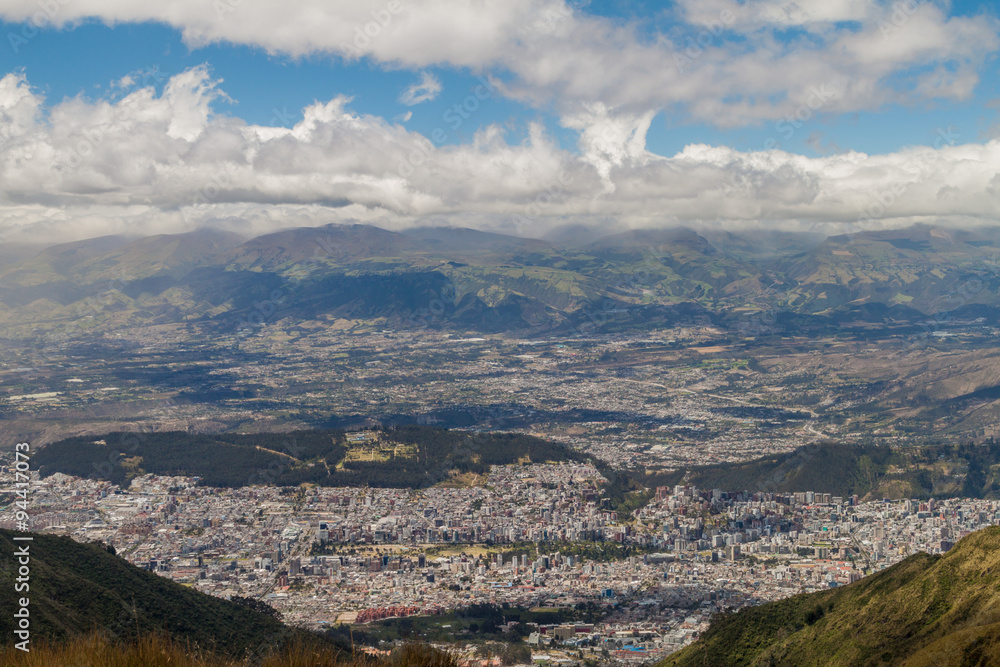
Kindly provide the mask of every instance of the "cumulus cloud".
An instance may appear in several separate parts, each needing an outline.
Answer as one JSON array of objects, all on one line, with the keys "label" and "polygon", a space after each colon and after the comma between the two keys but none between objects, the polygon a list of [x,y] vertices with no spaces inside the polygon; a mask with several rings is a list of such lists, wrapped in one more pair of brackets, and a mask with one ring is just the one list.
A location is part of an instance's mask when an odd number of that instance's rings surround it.
[{"label": "cumulus cloud", "polygon": [[442,90],[442,86],[439,80],[433,75],[424,71],[421,75],[421,79],[404,90],[400,97],[400,102],[408,106],[412,106],[435,99]]},{"label": "cumulus cloud", "polygon": [[633,227],[685,224],[851,227],[910,224],[914,222],[992,223],[1000,202],[1000,140],[952,145],[957,138],[945,133],[934,147],[917,147],[882,156],[851,152],[812,158],[776,150],[746,152],[695,144],[668,158],[648,153],[643,145],[649,114],[620,119],[598,104],[566,122],[581,129],[584,149],[579,154],[562,149],[539,124],[530,126],[527,140],[511,143],[498,125],[481,129],[467,145],[444,145],[379,117],[354,113],[346,96],[308,106],[295,127],[254,125],[211,111],[224,92],[206,68],[198,67],[170,78],[159,95],[149,86],[112,100],[67,99],[49,107],[20,72],[0,78],[0,232],[8,237],[42,233],[68,239],[107,233],[154,233],[187,229],[209,224],[254,234],[280,227],[352,220],[396,228],[432,220],[536,236],[561,224],[605,224],[610,220]]},{"label": "cumulus cloud", "polygon": [[[140,3],[111,0],[78,0],[56,3],[46,21],[59,27],[94,18],[110,23],[156,21],[177,27],[191,47],[220,42],[252,45],[295,57],[327,53],[351,60],[365,58],[388,67],[420,70],[437,65],[504,74],[500,92],[529,104],[555,109],[574,128],[600,103],[606,110],[595,117],[618,116],[617,123],[633,120],[616,152],[631,150],[626,145],[642,129],[648,114],[660,111],[726,127],[756,124],[795,112],[814,86],[828,86],[838,94],[825,111],[838,113],[877,109],[889,104],[911,104],[933,99],[967,99],[978,82],[978,70],[999,47],[997,19],[987,16],[950,16],[937,3],[909,0],[681,0],[675,9],[676,23],[667,31],[648,36],[644,27],[586,13],[564,0],[363,0],[331,3],[325,0],[294,0],[278,3],[262,0],[174,0],[168,3]],[[9,0],[0,7],[0,19],[30,22],[41,6],[34,0]],[[412,92],[413,103],[435,94],[439,88],[427,74]]]},{"label": "cumulus cloud", "polygon": [[628,160],[642,162],[646,160],[648,154],[645,148],[646,134],[656,113],[650,111],[640,115],[613,114],[604,104],[595,103],[586,106],[580,113],[568,115],[562,121],[563,125],[579,131],[583,159],[595,167],[610,189],[614,187],[610,179],[611,170],[622,165]]},{"label": "cumulus cloud", "polygon": [[7,138],[14,137],[24,134],[34,128],[40,112],[42,98],[32,93],[27,86],[23,73],[11,73],[0,80],[0,138]]}]

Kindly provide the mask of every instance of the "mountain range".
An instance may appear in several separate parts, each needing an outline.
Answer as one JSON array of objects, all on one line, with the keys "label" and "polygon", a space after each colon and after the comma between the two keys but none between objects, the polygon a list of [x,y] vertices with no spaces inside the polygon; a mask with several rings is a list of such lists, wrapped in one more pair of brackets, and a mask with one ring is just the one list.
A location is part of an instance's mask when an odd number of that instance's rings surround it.
[{"label": "mountain range", "polygon": [[691,323],[711,323],[755,336],[778,331],[840,328],[870,324],[909,326],[964,319],[1000,322],[1000,228],[961,230],[924,226],[822,238],[811,233],[695,231],[691,229],[633,230],[575,244],[507,236],[468,229],[424,227],[395,232],[364,225],[330,225],[286,230],[246,240],[232,233],[204,229],[183,234],[139,238],[105,237],[0,255],[0,338],[24,340],[39,334],[111,331],[119,327],[178,323],[220,329],[249,329],[276,322],[349,320],[397,328],[427,327],[485,331],[580,332]]}]

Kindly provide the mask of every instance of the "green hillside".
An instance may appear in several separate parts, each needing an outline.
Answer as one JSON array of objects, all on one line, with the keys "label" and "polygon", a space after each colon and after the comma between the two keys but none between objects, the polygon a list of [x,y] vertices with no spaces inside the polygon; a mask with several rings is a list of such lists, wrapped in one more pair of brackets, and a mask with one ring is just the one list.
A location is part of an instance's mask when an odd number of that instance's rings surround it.
[{"label": "green hillside", "polygon": [[923,498],[953,495],[975,498],[994,498],[1000,496],[1000,444],[991,441],[983,444],[910,446],[896,448],[868,445],[855,445],[827,442],[804,446],[786,454],[771,455],[745,462],[718,464],[688,470],[685,481],[701,488],[741,491],[793,492],[814,491],[845,497],[855,494],[863,498]]},{"label": "green hillside", "polygon": [[992,527],[967,536],[944,556],[917,554],[891,568],[845,587],[794,597],[720,617],[696,643],[661,662],[660,666],[744,665],[849,666],[872,665],[1000,665],[1000,527]]},{"label": "green hillside", "polygon": [[[15,620],[12,615],[21,596],[30,599],[31,641],[68,639],[98,630],[119,641],[131,641],[151,633],[164,633],[178,641],[234,657],[281,645],[290,640],[319,641],[306,633],[289,628],[275,618],[229,601],[206,595],[136,567],[96,544],[80,544],[67,537],[0,530],[0,605],[5,611],[0,620],[0,633],[6,644],[14,641]],[[30,578],[28,591],[14,591],[18,565],[14,551],[29,544]],[[32,542],[14,542],[14,535],[32,535]]]},{"label": "green hillside", "polygon": [[879,473],[884,473],[889,462],[893,457],[893,451],[886,447],[862,447],[830,443],[802,447],[791,453],[765,457],[744,463],[723,464],[692,470],[688,480],[701,488],[716,488],[735,491],[741,490],[783,492],[813,491],[845,496],[856,494],[863,496],[876,489]]}]

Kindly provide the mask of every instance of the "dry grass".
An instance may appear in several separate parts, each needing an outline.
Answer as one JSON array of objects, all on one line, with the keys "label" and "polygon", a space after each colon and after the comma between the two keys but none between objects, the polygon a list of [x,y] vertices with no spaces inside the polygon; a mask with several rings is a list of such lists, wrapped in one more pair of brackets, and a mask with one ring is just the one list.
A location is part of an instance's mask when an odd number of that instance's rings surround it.
[{"label": "dry grass", "polygon": [[146,635],[136,642],[114,642],[101,633],[93,633],[63,642],[32,642],[30,652],[21,651],[10,645],[0,648],[0,664],[9,667],[318,667],[457,667],[457,662],[451,657],[426,645],[412,644],[398,648],[387,658],[348,655],[331,648],[297,642],[269,656],[252,656],[242,660],[226,658],[195,646],[179,643],[163,635]]},{"label": "dry grass", "polygon": [[193,646],[183,646],[158,635],[147,635],[137,642],[127,643],[118,643],[110,641],[101,634],[95,633],[59,643],[32,642],[29,653],[19,650],[12,646],[5,646],[0,653],[0,664],[12,667],[135,667],[143,666],[156,667],[164,666],[177,667],[229,667],[236,664]]}]

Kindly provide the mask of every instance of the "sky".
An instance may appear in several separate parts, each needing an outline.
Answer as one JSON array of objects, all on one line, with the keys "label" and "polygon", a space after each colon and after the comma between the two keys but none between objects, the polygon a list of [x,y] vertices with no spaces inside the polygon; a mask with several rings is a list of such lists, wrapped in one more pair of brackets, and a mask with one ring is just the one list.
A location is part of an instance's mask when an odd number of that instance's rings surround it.
[{"label": "sky", "polygon": [[287,0],[176,0],[158,4],[129,0],[0,0],[0,239],[14,241],[43,236],[70,240],[106,234],[156,234],[214,226],[251,235],[292,226],[362,221],[392,229],[418,225],[454,225],[539,237],[568,224],[607,228],[698,226],[846,231],[923,223],[963,225],[995,224],[1000,202],[1000,94],[996,70],[1000,20],[995,3],[900,0],[686,0],[659,2],[563,0]]}]

